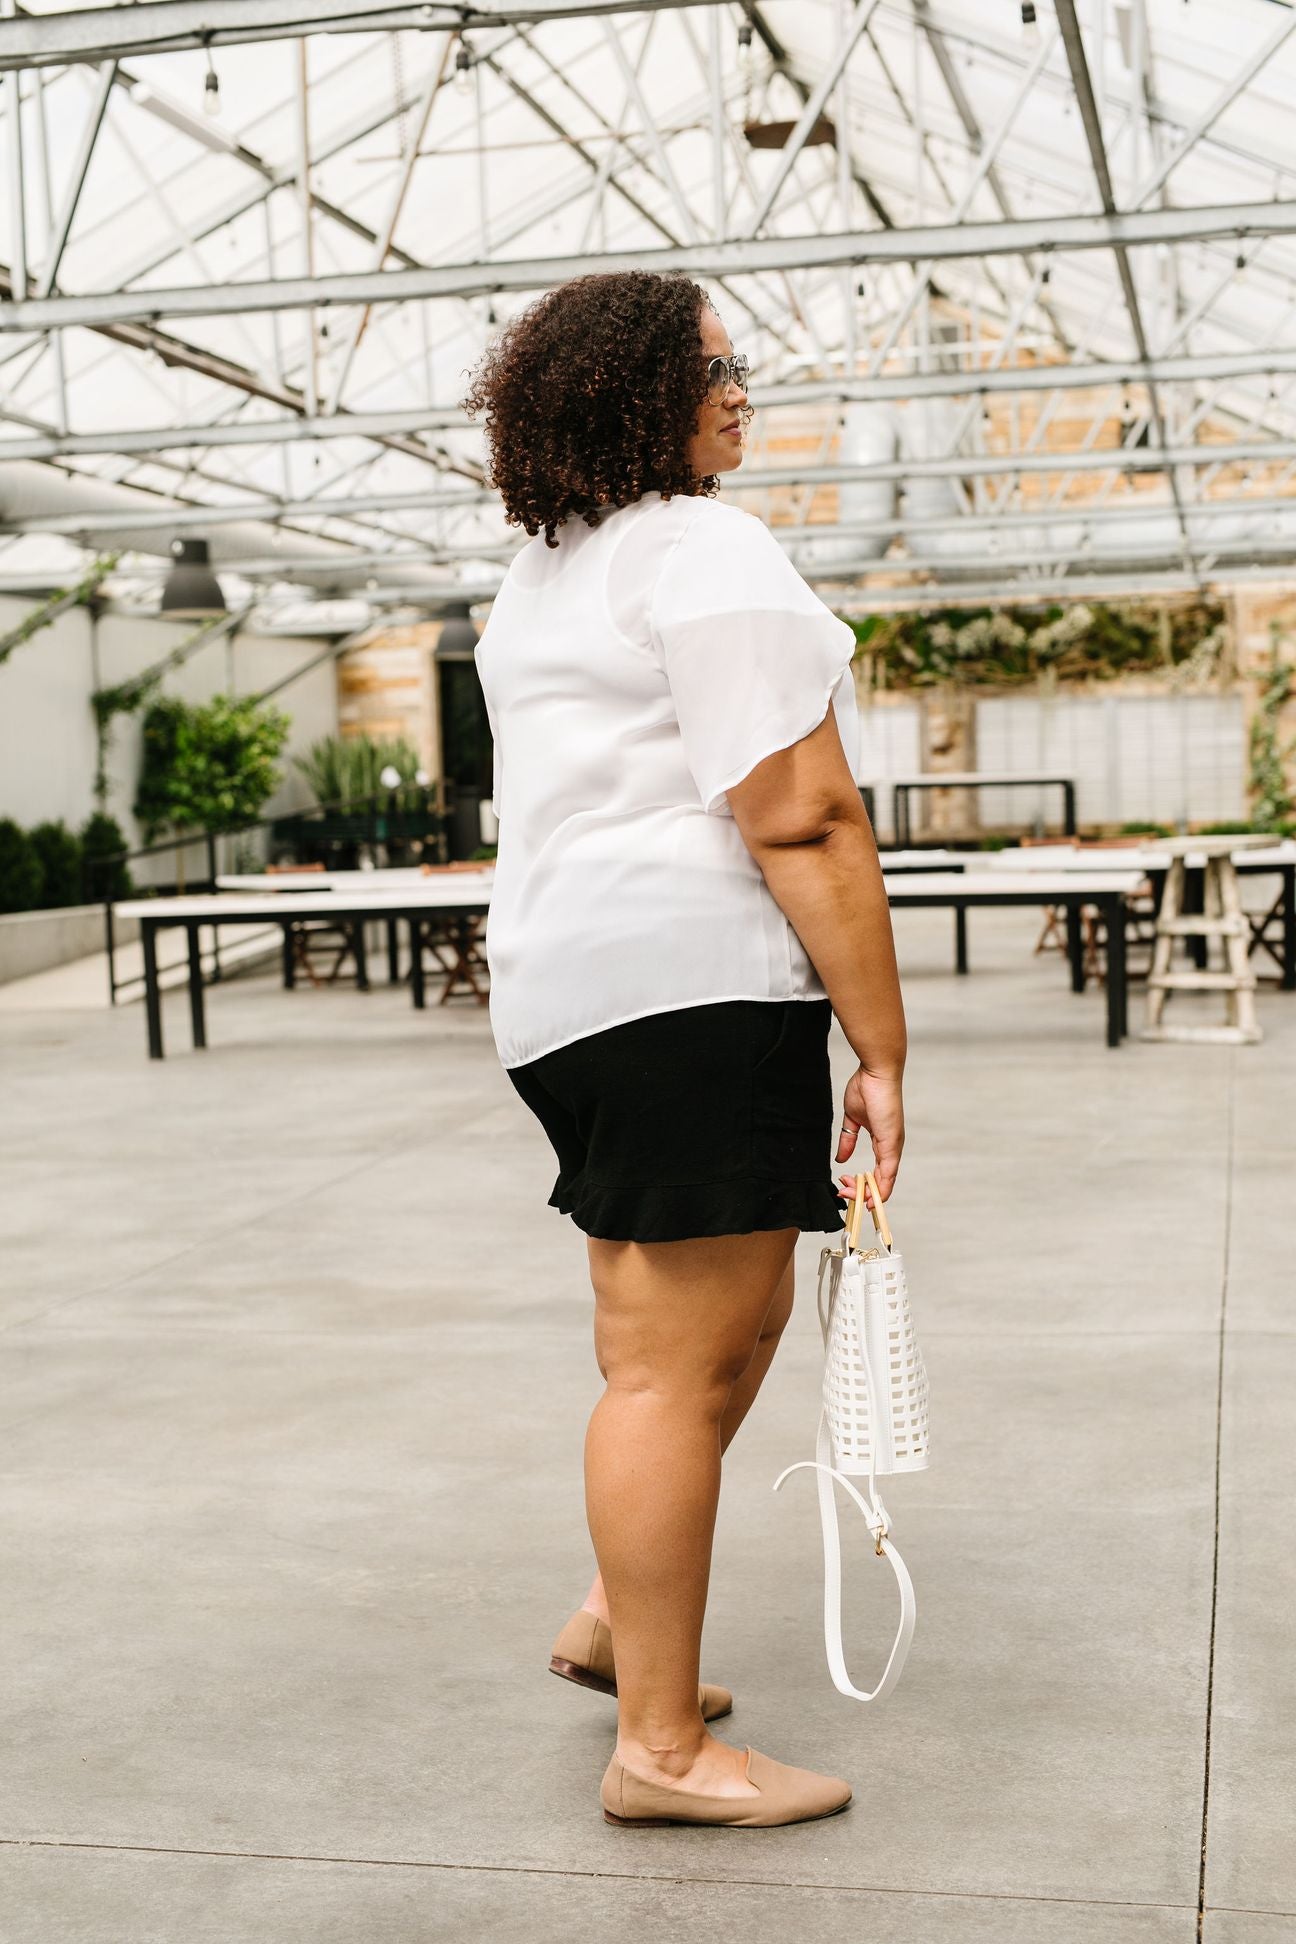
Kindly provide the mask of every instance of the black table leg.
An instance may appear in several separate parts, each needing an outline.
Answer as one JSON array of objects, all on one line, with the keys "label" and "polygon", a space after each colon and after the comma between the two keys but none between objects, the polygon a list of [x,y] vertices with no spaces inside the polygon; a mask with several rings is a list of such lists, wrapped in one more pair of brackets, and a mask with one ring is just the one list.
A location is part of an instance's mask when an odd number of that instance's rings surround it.
[{"label": "black table leg", "polygon": [[386,919],[386,933],[389,983],[394,984],[400,982],[397,919],[389,915]]},{"label": "black table leg", "polygon": [[202,967],[201,962],[200,929],[196,922],[186,925],[188,952],[188,982],[193,1046],[196,1051],[206,1048]]},{"label": "black table leg", "polygon": [[141,921],[141,937],[143,953],[145,988],[145,1003],[149,1058],[160,1059],[164,1057],[161,1011],[156,948],[157,922],[146,918]]},{"label": "black table leg", "polygon": [[1076,812],[1076,794],[1074,781],[1064,780],[1062,785],[1064,794],[1064,835],[1075,836],[1077,831]]},{"label": "black table leg", "polygon": [[424,975],[422,921],[411,913],[409,920],[410,946],[410,981],[414,1009],[423,1010],[426,1004]]},{"label": "black table leg", "polygon": [[290,921],[283,923],[282,968],[283,987],[287,990],[293,990],[295,983],[295,945],[293,925]]},{"label": "black table leg", "polygon": [[357,990],[369,991],[369,983],[367,963],[367,952],[365,936],[365,921],[359,918],[353,926],[353,946],[357,969]]},{"label": "black table leg", "polygon": [[968,974],[967,924],[967,909],[964,903],[955,903],[955,925],[956,973]]},{"label": "black table leg", "polygon": [[1086,983],[1084,961],[1084,947],[1081,902],[1073,898],[1066,904],[1066,937],[1072,992],[1083,993]]},{"label": "black table leg", "polygon": [[1106,1037],[1108,1047],[1116,1047],[1128,1033],[1128,993],[1126,939],[1127,908],[1123,897],[1117,896],[1102,900],[1102,909],[1106,938],[1107,1026]]},{"label": "black table leg", "polygon": [[893,826],[895,842],[898,848],[904,849],[910,845],[909,800],[907,788],[897,783],[893,788]]},{"label": "black table leg", "polygon": [[1282,965],[1281,990],[1296,990],[1296,864],[1288,863],[1282,867],[1283,900],[1282,915]]}]

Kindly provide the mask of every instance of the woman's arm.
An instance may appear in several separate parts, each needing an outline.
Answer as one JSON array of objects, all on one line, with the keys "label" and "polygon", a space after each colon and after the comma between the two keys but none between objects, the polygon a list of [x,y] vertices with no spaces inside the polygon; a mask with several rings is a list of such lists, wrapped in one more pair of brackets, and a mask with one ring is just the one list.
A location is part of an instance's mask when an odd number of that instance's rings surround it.
[{"label": "woman's arm", "polygon": [[[819,727],[798,742],[763,759],[726,797],[742,836],[821,979],[839,1023],[858,1060],[859,1070],[846,1089],[844,1117],[866,1128],[872,1139],[879,1183],[884,1198],[892,1192],[904,1139],[901,1082],[908,1044],[888,905],[872,829],[848,765],[831,705]],[[856,1141],[848,1134],[838,1143],[837,1163],[850,1160]]]}]

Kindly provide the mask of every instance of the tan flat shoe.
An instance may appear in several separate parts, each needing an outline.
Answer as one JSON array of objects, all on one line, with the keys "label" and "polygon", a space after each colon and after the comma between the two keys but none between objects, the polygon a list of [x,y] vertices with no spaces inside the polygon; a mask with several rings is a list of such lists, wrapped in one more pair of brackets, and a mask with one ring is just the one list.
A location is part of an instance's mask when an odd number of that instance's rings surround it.
[{"label": "tan flat shoe", "polygon": [[[617,1694],[612,1638],[609,1627],[594,1614],[582,1609],[576,1612],[563,1627],[551,1650],[550,1671],[583,1686],[613,1697]],[[731,1712],[734,1698],[729,1690],[718,1685],[703,1682],[699,1688],[699,1705],[704,1720],[713,1720]]]},{"label": "tan flat shoe", "polygon": [[600,1791],[605,1820],[618,1826],[647,1827],[677,1823],[737,1827],[770,1827],[825,1817],[843,1810],[853,1797],[849,1784],[839,1779],[778,1762],[747,1746],[746,1777],[761,1792],[755,1797],[728,1797],[684,1792],[662,1786],[627,1770],[614,1755],[604,1775]]}]

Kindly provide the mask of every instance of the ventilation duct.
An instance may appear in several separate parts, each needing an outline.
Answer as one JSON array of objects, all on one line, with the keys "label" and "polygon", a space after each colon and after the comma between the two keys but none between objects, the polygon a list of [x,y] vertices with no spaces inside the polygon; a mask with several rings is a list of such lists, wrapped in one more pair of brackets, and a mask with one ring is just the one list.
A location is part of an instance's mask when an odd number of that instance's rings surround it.
[{"label": "ventilation duct", "polygon": [[[0,522],[15,523],[43,516],[85,516],[72,540],[99,550],[173,557],[173,542],[184,538],[189,530],[160,526],[144,529],[113,525],[114,514],[165,511],[169,503],[161,496],[32,461],[17,461],[0,466]],[[284,535],[272,522],[248,520],[212,526],[209,536],[209,560],[218,572],[222,561],[271,557],[276,543],[292,547],[293,563],[289,578],[313,589],[362,590],[375,573],[373,564],[349,565],[346,550],[317,536],[296,531]],[[381,568],[383,587],[428,590],[438,571],[429,565],[407,563]]]},{"label": "ventilation duct", "polygon": [[[866,401],[848,401],[841,407],[841,423],[834,463],[852,466],[891,465],[899,455],[896,417],[892,406]],[[893,531],[814,537],[813,530],[798,545],[796,558],[803,571],[814,570],[824,575],[836,565],[882,559],[894,538]],[[838,524],[845,527],[871,523],[889,528],[897,513],[897,481],[891,477],[874,480],[851,481],[840,484]]]}]

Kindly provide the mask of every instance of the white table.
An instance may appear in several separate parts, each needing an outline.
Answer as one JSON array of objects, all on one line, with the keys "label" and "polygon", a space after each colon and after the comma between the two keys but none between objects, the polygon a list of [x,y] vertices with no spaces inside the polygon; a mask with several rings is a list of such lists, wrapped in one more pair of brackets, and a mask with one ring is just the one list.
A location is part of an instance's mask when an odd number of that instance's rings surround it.
[{"label": "white table", "polygon": [[394,867],[389,869],[324,871],[320,872],[284,871],[271,874],[220,874],[215,878],[218,891],[276,894],[281,892],[344,891],[367,895],[428,887],[441,883],[467,881],[473,884],[493,878],[494,863],[485,863],[479,868],[450,871],[425,872],[418,867]]},{"label": "white table", "polygon": [[890,906],[945,907],[955,910],[957,973],[968,973],[966,915],[968,908],[1023,905],[1062,906],[1066,912],[1068,955],[1073,991],[1084,991],[1085,977],[1081,914],[1085,904],[1098,907],[1107,933],[1106,1040],[1109,1047],[1117,1047],[1128,1032],[1126,953],[1126,900],[1144,881],[1142,870],[1124,868],[1117,871],[1056,871],[1045,869],[1001,871],[991,869],[898,876],[886,881]]},{"label": "white table", "polygon": [[[1296,990],[1296,839],[1269,844],[1240,834],[1228,852],[1238,876],[1278,876],[1281,882],[1277,896],[1263,913],[1245,913],[1250,931],[1249,953],[1261,946],[1278,964],[1281,989]],[[992,868],[1008,874],[1046,869],[1065,872],[1112,868],[1137,868],[1157,881],[1158,900],[1173,859],[1173,849],[1155,839],[1141,846],[1029,846],[993,854]],[[1187,871],[1204,872],[1208,845],[1221,840],[1200,839],[1198,849],[1189,838],[1182,857]]]},{"label": "white table", "polygon": [[[310,889],[290,893],[242,891],[123,901],[115,909],[140,921],[145,971],[145,1007],[150,1058],[164,1057],[155,936],[162,927],[180,927],[187,934],[191,1023],[194,1049],[206,1047],[204,995],[199,944],[200,927],[261,921],[284,928],[286,963],[290,955],[289,931],[294,921],[303,918],[362,921],[382,916],[410,927],[411,993],[414,1007],[425,1007],[422,925],[430,914],[452,912],[479,921],[489,911],[490,884],[465,873],[423,878],[421,884],[364,892]],[[956,970],[967,973],[966,914],[970,907],[1060,904],[1066,906],[1073,989],[1085,987],[1078,914],[1085,903],[1099,905],[1108,928],[1107,1044],[1117,1046],[1127,1029],[1125,975],[1125,897],[1142,879],[1138,869],[1099,873],[1042,869],[1034,872],[963,871],[897,872],[884,879],[892,906],[947,907],[956,914]],[[368,984],[361,922],[357,929],[357,983]]]},{"label": "white table", "polygon": [[459,954],[471,953],[479,921],[489,909],[489,886],[481,878],[458,874],[422,879],[422,885],[358,895],[345,890],[296,892],[291,895],[236,892],[125,900],[113,907],[118,914],[139,919],[144,963],[146,1025],[150,1058],[163,1058],[161,1009],[156,948],[157,932],[164,927],[181,927],[187,934],[191,1025],[195,1050],[206,1046],[205,1010],[199,939],[200,927],[263,921],[283,929],[285,983],[292,983],[291,926],[302,917],[356,922],[357,985],[368,988],[363,922],[378,917],[407,923],[410,935],[410,981],[413,1006],[422,1010],[426,1003],[423,958],[423,926],[429,914],[453,913],[465,922]]}]

